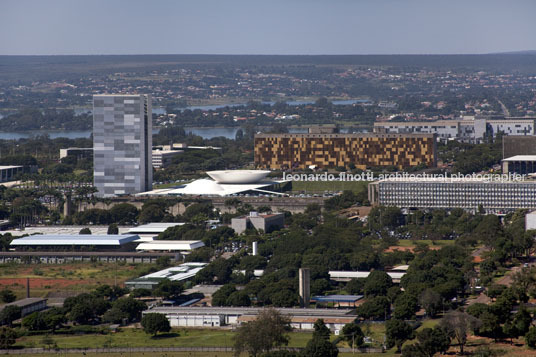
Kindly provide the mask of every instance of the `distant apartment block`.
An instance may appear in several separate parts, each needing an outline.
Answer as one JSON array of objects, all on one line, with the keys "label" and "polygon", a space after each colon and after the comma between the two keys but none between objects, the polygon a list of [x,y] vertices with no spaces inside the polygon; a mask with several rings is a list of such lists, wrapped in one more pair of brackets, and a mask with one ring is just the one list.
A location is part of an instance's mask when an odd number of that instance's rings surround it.
[{"label": "distant apartment block", "polygon": [[506,136],[513,135],[530,136],[535,134],[535,123],[534,119],[497,119],[476,118],[472,119],[439,120],[437,121],[385,122],[378,122],[374,123],[374,133],[400,134],[421,133],[436,134],[439,139],[445,140],[454,139],[465,142],[476,143],[482,141],[486,136],[493,137],[500,133]]},{"label": "distant apartment block", "polygon": [[303,169],[313,166],[324,168],[347,167],[352,164],[358,168],[394,166],[401,169],[420,165],[435,166],[436,162],[436,142],[434,134],[257,134],[254,139],[255,163],[257,167],[269,169]]},{"label": "distant apartment block", "polygon": [[238,235],[246,231],[246,229],[253,228],[266,232],[270,232],[276,229],[281,229],[284,225],[284,214],[281,213],[277,214],[259,214],[256,212],[250,212],[249,215],[235,218],[232,218],[231,222],[231,226]]},{"label": "distant apartment block", "polygon": [[488,182],[482,179],[418,178],[405,179],[401,178],[377,181],[369,184],[368,189],[369,201],[374,205],[393,206],[405,209],[447,209],[460,208],[470,211],[477,211],[481,205],[487,213],[503,214],[519,209],[536,209],[536,181],[504,181]]},{"label": "distant apartment block", "polygon": [[151,100],[149,95],[94,95],[93,100],[93,132],[94,154],[94,185],[98,190],[97,195],[103,197],[132,194],[148,191],[152,189],[152,123]]}]

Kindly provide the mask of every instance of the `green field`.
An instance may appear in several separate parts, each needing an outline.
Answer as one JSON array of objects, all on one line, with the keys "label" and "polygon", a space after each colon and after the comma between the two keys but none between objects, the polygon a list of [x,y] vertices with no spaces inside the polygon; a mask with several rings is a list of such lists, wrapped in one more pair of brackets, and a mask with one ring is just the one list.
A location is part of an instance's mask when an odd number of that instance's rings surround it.
[{"label": "green field", "polygon": [[[131,347],[230,347],[234,344],[232,339],[235,333],[231,330],[193,329],[173,329],[170,333],[157,335],[157,337],[153,338],[145,333],[141,329],[131,328],[122,328],[118,332],[105,335],[96,334],[86,335],[53,335],[52,338],[60,349],[71,348],[120,347],[126,348]],[[42,342],[43,335],[35,336],[24,336],[17,340],[15,347],[45,347]],[[305,347],[306,343],[311,339],[312,333],[291,332],[290,335],[289,347]]]},{"label": "green field", "polygon": [[360,192],[367,191],[368,182],[364,181],[292,181],[292,191],[295,192],[318,193],[322,194],[326,191],[330,191],[332,192],[348,190],[355,192]]}]

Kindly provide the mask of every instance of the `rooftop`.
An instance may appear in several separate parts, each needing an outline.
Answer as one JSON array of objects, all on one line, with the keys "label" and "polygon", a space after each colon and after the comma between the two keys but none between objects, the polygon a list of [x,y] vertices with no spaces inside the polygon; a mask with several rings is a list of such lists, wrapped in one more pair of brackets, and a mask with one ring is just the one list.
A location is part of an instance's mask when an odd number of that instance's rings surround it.
[{"label": "rooftop", "polygon": [[508,161],[506,162],[515,161],[536,161],[536,155],[517,155],[512,157],[511,157],[501,160],[504,161]]},{"label": "rooftop", "polygon": [[326,296],[315,296],[310,299],[317,302],[344,302],[353,303],[363,298],[363,295],[328,295]]},{"label": "rooftop", "polygon": [[0,170],[10,169],[19,168],[23,168],[23,166],[16,166],[10,165],[12,166],[7,165],[9,166],[4,166],[0,165]]},{"label": "rooftop", "polygon": [[[155,313],[174,314],[198,315],[209,314],[245,315],[255,315],[262,311],[265,308],[245,307],[156,307],[145,311],[146,313],[157,312]],[[343,316],[347,315],[351,316],[352,310],[350,309],[328,309],[306,308],[276,308],[281,314],[289,316]]]},{"label": "rooftop", "polygon": [[146,224],[135,227],[130,228],[128,231],[129,234],[152,233],[157,233],[155,234],[161,233],[168,229],[169,228],[182,225],[186,224],[184,223],[149,223],[147,224]]},{"label": "rooftop", "polygon": [[10,245],[13,246],[38,245],[44,245],[48,246],[53,245],[96,245],[100,246],[104,245],[111,246],[117,246],[132,242],[140,238],[136,235],[34,235],[13,240]]},{"label": "rooftop", "polygon": [[183,240],[153,240],[153,241],[141,243],[136,247],[136,250],[173,250],[188,251],[203,247],[204,243],[198,240],[191,241]]}]

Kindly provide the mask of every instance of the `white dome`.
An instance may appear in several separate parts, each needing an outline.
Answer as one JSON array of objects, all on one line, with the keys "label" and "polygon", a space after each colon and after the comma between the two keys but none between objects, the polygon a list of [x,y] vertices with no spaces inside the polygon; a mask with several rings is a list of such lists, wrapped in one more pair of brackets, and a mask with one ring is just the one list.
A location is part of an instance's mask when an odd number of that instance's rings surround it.
[{"label": "white dome", "polygon": [[184,187],[183,192],[187,194],[199,195],[200,194],[211,194],[223,191],[224,189],[214,181],[207,179],[199,179],[188,184]]},{"label": "white dome", "polygon": [[220,170],[216,171],[210,171],[206,173],[217,182],[223,184],[249,184],[256,183],[264,179],[271,171],[265,170]]}]

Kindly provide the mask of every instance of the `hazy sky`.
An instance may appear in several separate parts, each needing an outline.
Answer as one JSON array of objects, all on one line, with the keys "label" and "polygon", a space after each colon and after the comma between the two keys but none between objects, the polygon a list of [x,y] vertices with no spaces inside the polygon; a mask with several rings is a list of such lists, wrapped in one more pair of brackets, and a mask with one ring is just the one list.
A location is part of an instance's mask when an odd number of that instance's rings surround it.
[{"label": "hazy sky", "polygon": [[259,0],[0,0],[0,54],[402,54],[481,53],[526,50],[536,50],[536,0]]}]

